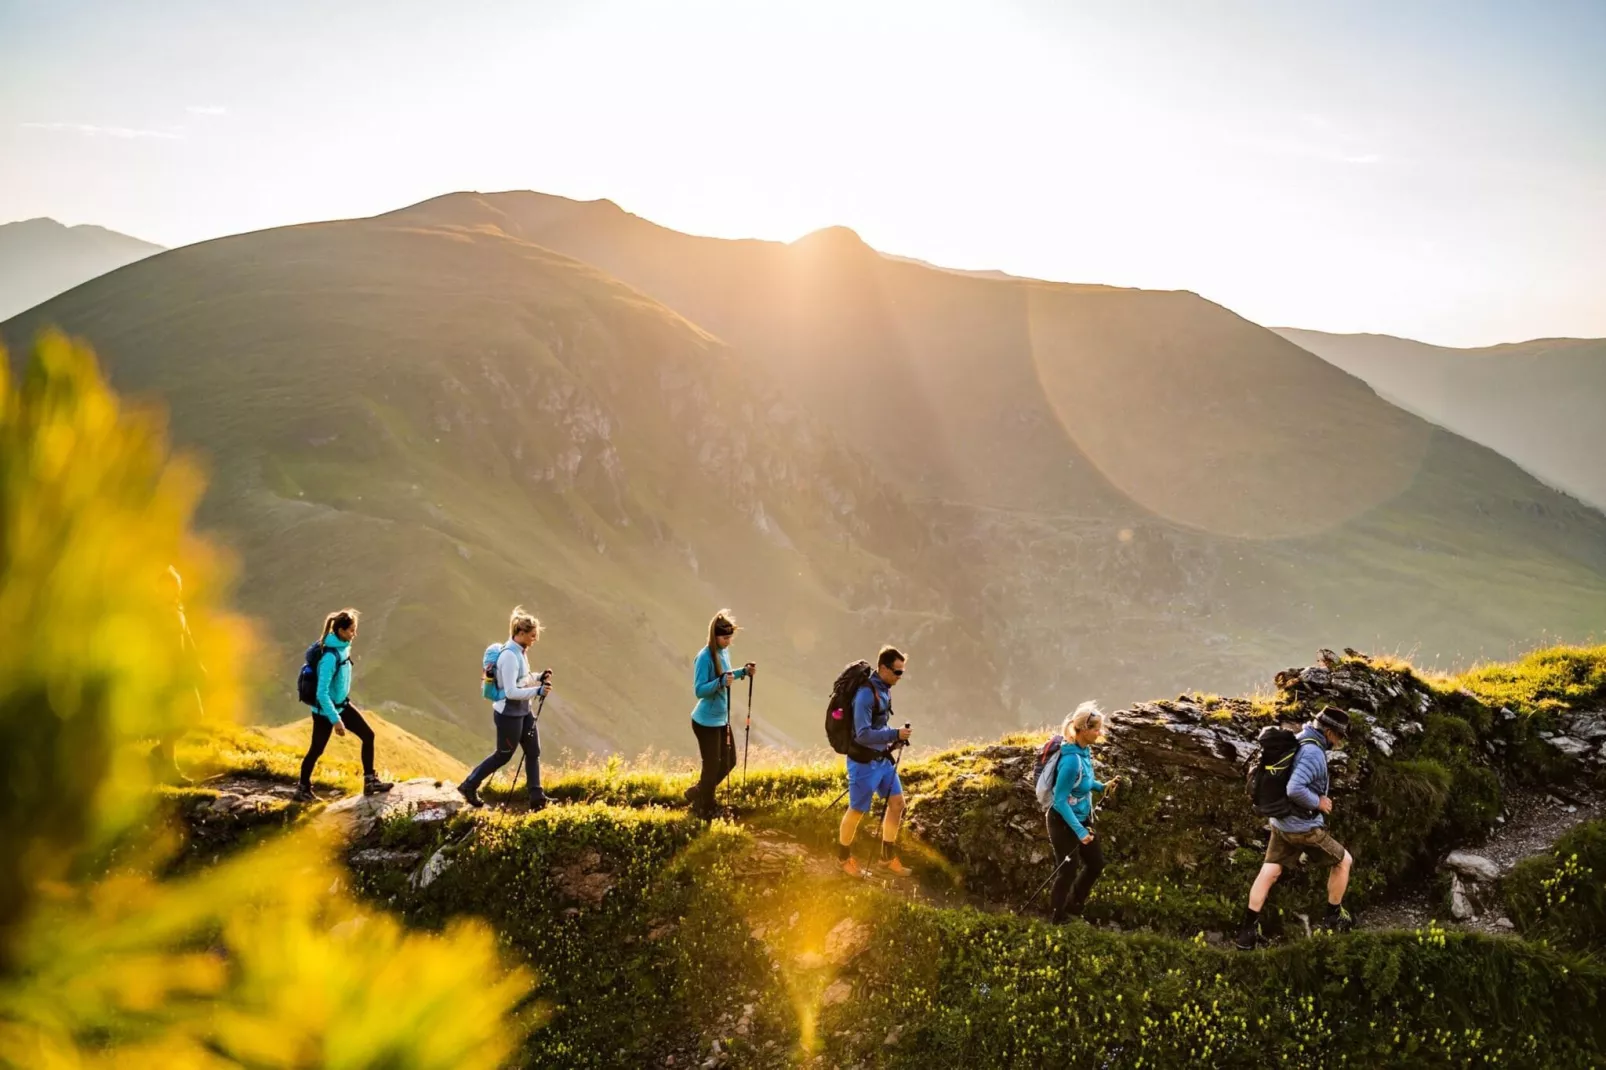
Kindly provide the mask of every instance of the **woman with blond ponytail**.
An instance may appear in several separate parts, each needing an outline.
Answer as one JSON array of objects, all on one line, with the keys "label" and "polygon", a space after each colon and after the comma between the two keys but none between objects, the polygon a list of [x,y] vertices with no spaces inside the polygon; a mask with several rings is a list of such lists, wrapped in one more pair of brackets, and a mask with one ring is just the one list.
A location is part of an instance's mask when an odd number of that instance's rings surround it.
[{"label": "woman with blond ponytail", "polygon": [[1106,717],[1095,702],[1084,702],[1065,720],[1062,729],[1063,742],[1052,760],[1058,763],[1053,782],[1053,800],[1044,818],[1057,862],[1051,898],[1054,922],[1061,922],[1068,916],[1081,916],[1086,901],[1103,868],[1102,847],[1091,826],[1093,793],[1109,794],[1118,782],[1114,778],[1106,785],[1096,779],[1089,747],[1103,737]]},{"label": "woman with blond ponytail", "polygon": [[750,662],[732,671],[728,649],[738,629],[729,610],[720,610],[710,621],[707,643],[697,656],[694,666],[694,691],[698,701],[691,715],[693,731],[697,739],[702,766],[700,781],[685,793],[695,812],[706,819],[713,815],[715,790],[736,765],[736,750],[730,724],[730,686],[732,681],[751,677],[756,671],[756,663]]}]

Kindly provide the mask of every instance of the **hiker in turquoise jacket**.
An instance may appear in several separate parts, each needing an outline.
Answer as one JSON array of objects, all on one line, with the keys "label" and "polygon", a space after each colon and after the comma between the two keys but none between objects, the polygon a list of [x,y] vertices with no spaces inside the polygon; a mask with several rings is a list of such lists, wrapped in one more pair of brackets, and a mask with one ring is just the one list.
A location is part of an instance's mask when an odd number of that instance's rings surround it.
[{"label": "hiker in turquoise jacket", "polygon": [[1047,829],[1057,863],[1051,900],[1053,921],[1062,922],[1068,916],[1080,916],[1092,888],[1104,868],[1101,844],[1090,828],[1093,792],[1107,794],[1118,783],[1113,778],[1108,786],[1096,779],[1089,747],[1104,735],[1105,716],[1094,702],[1085,702],[1065,720],[1061,730],[1064,740],[1054,760],[1058,763],[1055,775],[1053,801],[1046,814]]},{"label": "hiker in turquoise jacket", "polygon": [[372,729],[349,699],[352,679],[350,647],[357,633],[359,612],[348,608],[327,615],[321,641],[323,648],[317,664],[316,707],[311,715],[312,735],[308,751],[303,760],[295,800],[305,802],[318,801],[311,784],[312,773],[327,744],[332,733],[344,736],[348,728],[360,740],[364,775],[363,794],[370,795],[390,791],[394,784],[380,780],[375,771],[375,737]]},{"label": "hiker in turquoise jacket", "polygon": [[751,662],[733,671],[730,664],[729,647],[738,629],[728,610],[720,610],[710,622],[707,644],[695,658],[693,678],[697,702],[691,714],[692,727],[697,740],[701,761],[701,779],[684,794],[699,816],[707,818],[713,815],[715,790],[736,766],[736,750],[730,724],[729,688],[732,681],[748,678],[756,672],[756,664]]}]

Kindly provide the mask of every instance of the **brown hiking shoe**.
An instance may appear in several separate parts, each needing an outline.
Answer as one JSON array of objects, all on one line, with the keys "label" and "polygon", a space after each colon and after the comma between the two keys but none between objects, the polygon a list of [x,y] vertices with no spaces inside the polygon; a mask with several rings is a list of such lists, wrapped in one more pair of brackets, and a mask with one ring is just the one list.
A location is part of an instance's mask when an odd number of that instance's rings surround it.
[{"label": "brown hiking shoe", "polygon": [[895,856],[879,863],[886,871],[899,878],[908,878],[913,877],[914,871],[904,865],[898,857]]},{"label": "brown hiking shoe", "polygon": [[840,867],[846,875],[857,878],[864,878],[865,872],[856,859],[851,856],[840,863]]}]

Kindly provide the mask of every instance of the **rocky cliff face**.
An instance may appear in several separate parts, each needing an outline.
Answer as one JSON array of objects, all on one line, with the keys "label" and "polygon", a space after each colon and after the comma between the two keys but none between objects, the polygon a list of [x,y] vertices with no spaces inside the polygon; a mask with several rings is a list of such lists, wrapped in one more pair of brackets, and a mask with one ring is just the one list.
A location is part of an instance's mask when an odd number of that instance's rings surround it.
[{"label": "rocky cliff face", "polygon": [[[1603,779],[1602,715],[1581,710],[1529,715],[1487,705],[1469,692],[1440,690],[1405,668],[1358,654],[1323,651],[1317,664],[1277,673],[1274,696],[1258,701],[1187,694],[1112,712],[1106,743],[1094,749],[1102,779],[1122,782],[1096,815],[1109,867],[1088,912],[1094,920],[1183,932],[1229,926],[1264,853],[1265,831],[1248,804],[1244,777],[1260,731],[1273,722],[1296,727],[1329,705],[1348,711],[1352,726],[1347,747],[1329,754],[1334,812],[1329,826],[1356,858],[1350,903],[1363,908],[1383,904],[1431,880],[1435,867],[1451,848],[1478,844],[1503,825],[1508,799],[1538,783],[1558,790]],[[1020,740],[982,748],[954,757],[952,776],[933,779],[911,806],[911,827],[964,870],[966,884],[1001,902],[1021,902],[1049,870],[1052,861],[1031,781],[1039,740]],[[1318,882],[1296,875],[1278,896],[1297,911],[1320,908]]]}]

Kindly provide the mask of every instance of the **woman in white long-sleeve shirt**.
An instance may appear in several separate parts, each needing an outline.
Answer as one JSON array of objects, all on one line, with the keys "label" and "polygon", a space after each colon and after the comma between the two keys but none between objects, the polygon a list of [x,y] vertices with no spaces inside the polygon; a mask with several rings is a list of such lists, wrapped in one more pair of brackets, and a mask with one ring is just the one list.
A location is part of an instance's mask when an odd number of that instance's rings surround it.
[{"label": "woman in white long-sleeve shirt", "polygon": [[477,788],[511,759],[515,749],[522,745],[528,775],[529,806],[532,811],[542,809],[548,802],[540,781],[538,731],[531,700],[543,698],[551,688],[551,669],[546,670],[537,677],[531,673],[527,659],[527,649],[540,638],[540,622],[520,606],[513,610],[510,621],[510,636],[496,660],[495,676],[501,697],[495,700],[492,707],[496,731],[496,749],[472,771],[458,789],[471,806],[481,806]]}]

